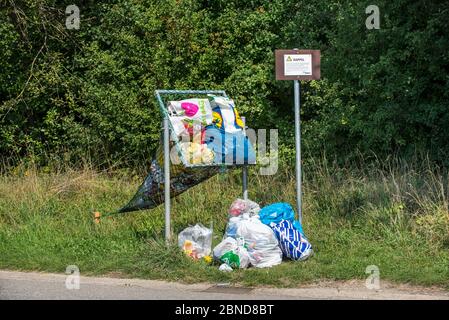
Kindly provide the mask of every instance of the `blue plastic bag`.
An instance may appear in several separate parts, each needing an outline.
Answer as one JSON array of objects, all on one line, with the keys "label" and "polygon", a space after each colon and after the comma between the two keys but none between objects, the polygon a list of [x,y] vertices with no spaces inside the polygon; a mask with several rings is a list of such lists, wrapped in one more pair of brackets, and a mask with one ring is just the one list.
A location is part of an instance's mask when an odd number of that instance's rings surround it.
[{"label": "blue plastic bag", "polygon": [[260,210],[259,215],[261,222],[269,226],[273,223],[278,224],[283,220],[291,222],[296,229],[304,236],[304,233],[300,222],[295,220],[294,215],[294,211],[290,204],[281,202],[275,203],[264,207]]},{"label": "blue plastic bag", "polygon": [[312,246],[308,240],[298,231],[290,221],[286,220],[282,220],[278,223],[271,222],[270,226],[274,232],[279,242],[279,245],[284,256],[291,259],[300,261],[309,258],[313,253]]},{"label": "blue plastic bag", "polygon": [[239,164],[256,164],[256,157],[254,149],[248,137],[243,134],[243,131],[239,131],[232,133],[217,128],[213,126],[207,126],[205,133],[205,142],[209,149],[213,150],[215,155],[214,164],[224,164],[228,165]]}]

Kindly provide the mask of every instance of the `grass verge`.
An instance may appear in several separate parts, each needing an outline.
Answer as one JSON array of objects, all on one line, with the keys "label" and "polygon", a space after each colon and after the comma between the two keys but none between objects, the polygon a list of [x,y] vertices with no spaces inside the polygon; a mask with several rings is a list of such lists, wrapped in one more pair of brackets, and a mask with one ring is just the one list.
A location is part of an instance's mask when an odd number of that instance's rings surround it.
[{"label": "grass verge", "polygon": [[[399,161],[387,165],[347,169],[324,161],[307,165],[304,178],[304,229],[314,247],[315,256],[304,262],[286,261],[281,265],[268,269],[237,270],[231,273],[223,273],[213,266],[184,257],[175,246],[167,248],[163,242],[163,206],[152,210],[126,214],[103,220],[98,226],[93,223],[91,212],[95,209],[110,211],[123,205],[135,193],[141,178],[118,173],[101,173],[88,169],[49,173],[24,168],[0,175],[0,268],[5,269],[64,272],[68,265],[78,265],[82,275],[115,275],[188,282],[227,282],[252,286],[263,285],[286,287],[322,280],[365,279],[367,266],[375,265],[379,268],[381,279],[413,284],[449,286],[449,249],[448,179],[446,173],[430,167],[420,169]],[[189,224],[201,222],[205,225],[214,224],[214,245],[220,241],[225,227],[228,206],[241,192],[240,176],[238,170],[214,177],[173,200],[173,227],[175,235]],[[250,175],[250,198],[263,205],[279,201],[294,203],[294,170],[283,169],[273,176]]]}]

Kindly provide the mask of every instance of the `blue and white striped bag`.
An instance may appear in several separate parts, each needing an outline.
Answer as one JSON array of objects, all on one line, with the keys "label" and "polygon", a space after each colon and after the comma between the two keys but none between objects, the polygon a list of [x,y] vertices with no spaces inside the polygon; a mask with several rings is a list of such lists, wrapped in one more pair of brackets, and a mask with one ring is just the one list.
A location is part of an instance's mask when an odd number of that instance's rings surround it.
[{"label": "blue and white striped bag", "polygon": [[290,221],[286,220],[281,220],[278,224],[272,223],[270,225],[276,236],[279,242],[279,245],[284,256],[291,259],[300,261],[309,258],[313,253],[312,246],[308,240],[296,229]]}]

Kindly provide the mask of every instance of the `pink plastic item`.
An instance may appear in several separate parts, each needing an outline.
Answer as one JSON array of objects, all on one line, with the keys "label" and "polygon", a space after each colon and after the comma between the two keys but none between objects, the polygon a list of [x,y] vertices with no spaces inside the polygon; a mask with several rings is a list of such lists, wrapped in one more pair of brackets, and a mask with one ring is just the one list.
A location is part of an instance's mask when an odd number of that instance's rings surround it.
[{"label": "pink plastic item", "polygon": [[228,212],[230,215],[235,217],[240,215],[248,209],[247,203],[244,200],[240,199],[236,199],[231,205]]},{"label": "pink plastic item", "polygon": [[195,104],[190,102],[182,102],[181,104],[181,108],[185,110],[185,112],[186,116],[191,117],[195,115],[198,111],[199,107]]}]

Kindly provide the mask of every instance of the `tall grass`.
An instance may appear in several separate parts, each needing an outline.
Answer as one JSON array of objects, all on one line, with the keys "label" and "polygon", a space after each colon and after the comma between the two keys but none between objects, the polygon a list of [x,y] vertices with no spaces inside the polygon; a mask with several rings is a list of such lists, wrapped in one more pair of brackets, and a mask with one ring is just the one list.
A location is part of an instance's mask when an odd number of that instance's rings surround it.
[{"label": "tall grass", "polygon": [[[304,170],[304,228],[314,247],[316,255],[304,263],[286,262],[272,269],[241,270],[228,274],[219,272],[215,266],[209,266],[202,262],[194,262],[183,256],[175,246],[167,248],[163,241],[163,207],[102,219],[99,225],[93,224],[92,211],[111,211],[125,204],[135,192],[143,177],[142,173],[119,169],[96,171],[89,164],[75,169],[66,166],[43,170],[29,164],[3,170],[0,176],[0,268],[64,272],[66,265],[77,264],[83,274],[96,274],[119,273],[124,276],[135,276],[187,281],[226,281],[283,286],[291,286],[321,279],[341,279],[364,278],[366,265],[378,265],[383,278],[404,282],[447,285],[449,278],[449,249],[448,172],[427,162],[409,162],[399,159],[341,166],[324,158],[306,163]],[[200,222],[214,227],[214,243],[220,242],[227,219],[227,209],[233,200],[241,195],[241,179],[239,170],[220,174],[193,188],[173,200],[173,230],[175,235],[188,225]],[[252,199],[263,205],[279,201],[295,203],[294,169],[283,167],[273,176],[257,176],[257,169],[250,169],[249,194]]]}]

